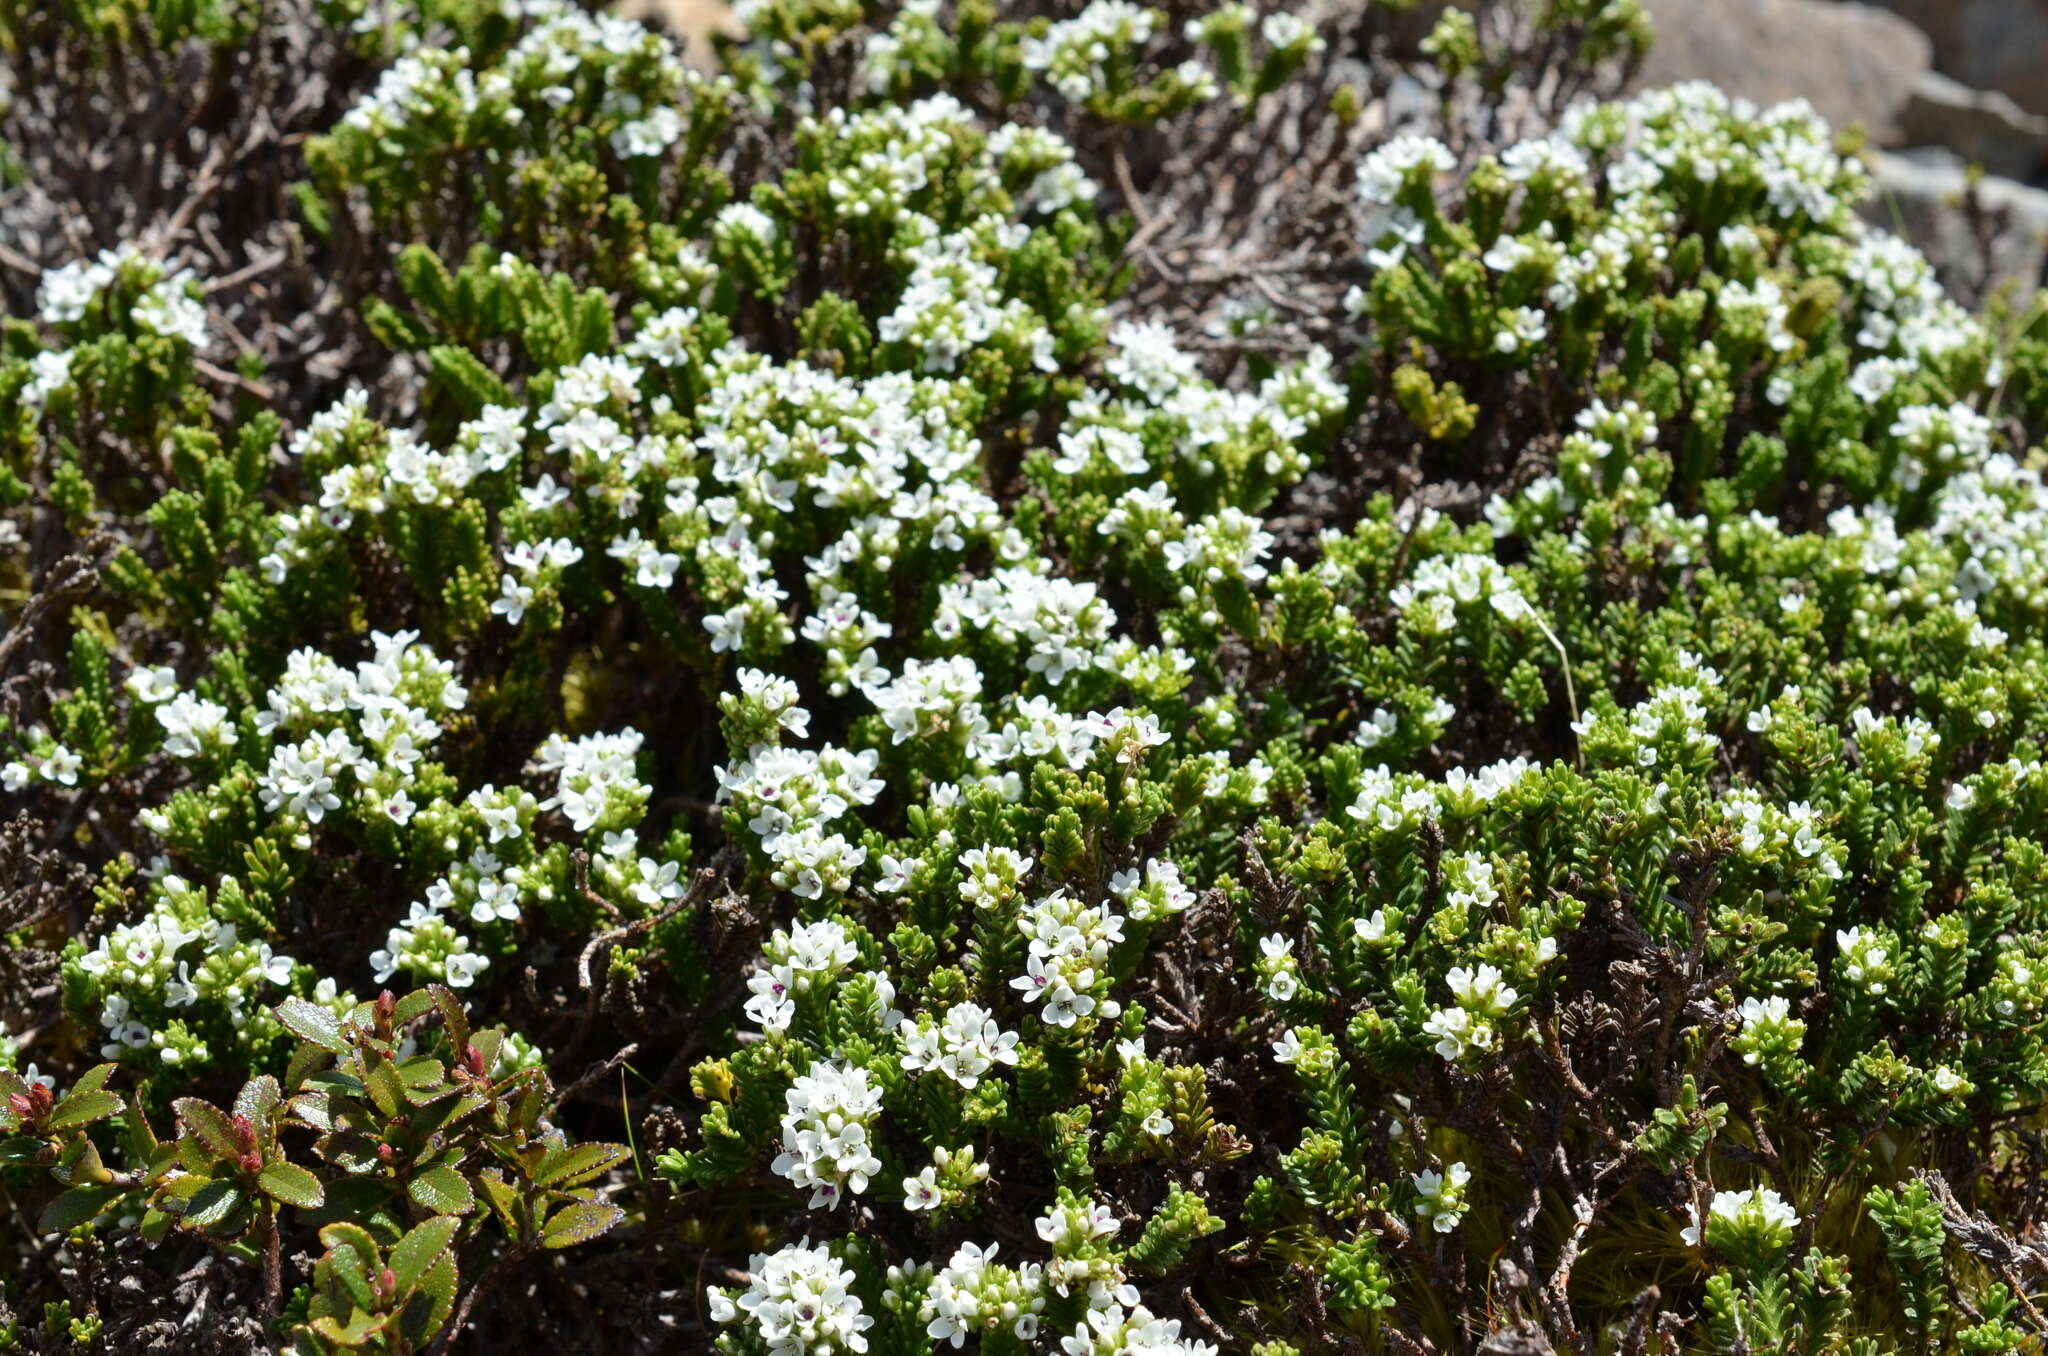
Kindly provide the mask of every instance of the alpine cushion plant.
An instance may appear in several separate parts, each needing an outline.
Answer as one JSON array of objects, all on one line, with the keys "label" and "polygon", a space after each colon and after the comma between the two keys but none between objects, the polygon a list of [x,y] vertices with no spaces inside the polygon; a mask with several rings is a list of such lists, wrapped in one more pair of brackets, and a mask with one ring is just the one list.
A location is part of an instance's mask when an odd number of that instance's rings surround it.
[{"label": "alpine cushion plant", "polygon": [[21,1224],[6,1276],[4,1342],[26,1350],[715,1350],[734,1354],[1888,1353],[2040,1351],[2048,949],[2047,309],[2022,296],[1966,313],[1911,246],[1863,223],[1857,146],[1796,103],[1760,110],[1698,86],[1612,98],[1649,38],[1633,0],[1549,0],[1449,9],[750,3],[706,76],[657,29],[553,0],[145,4],[0,6],[7,61],[0,403],[8,628],[0,640],[5,1183]]}]

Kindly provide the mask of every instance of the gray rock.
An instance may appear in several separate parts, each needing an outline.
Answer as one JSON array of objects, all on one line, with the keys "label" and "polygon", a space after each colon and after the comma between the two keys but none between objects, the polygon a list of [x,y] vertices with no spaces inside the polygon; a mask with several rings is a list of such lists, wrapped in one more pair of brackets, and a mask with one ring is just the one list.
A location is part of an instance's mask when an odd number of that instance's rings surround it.
[{"label": "gray rock", "polygon": [[1933,70],[1922,74],[1899,117],[1899,125],[1908,143],[1944,145],[1993,174],[2017,180],[2033,179],[2048,162],[2048,116],[2029,113],[2002,92],[1975,90]]},{"label": "gray rock", "polygon": [[1944,148],[1918,148],[1899,155],[1869,148],[1861,156],[1872,171],[1876,191],[1863,213],[1870,222],[1905,236],[1926,253],[1945,286],[1961,301],[1979,300],[2009,283],[2027,292],[2042,283],[2048,263],[2048,192],[1991,175],[1981,178],[1976,199],[1984,211],[1976,221],[1964,201],[1968,183],[1965,161]]},{"label": "gray rock", "polygon": [[1636,83],[1642,89],[1693,79],[1709,80],[1730,92],[1766,105],[1804,96],[1836,127],[1860,123],[1878,144],[1897,144],[1901,136],[1898,120],[1920,75],[1930,68],[1934,51],[1925,33],[1895,14],[1860,3],[1831,3],[1827,0],[1646,0],[1656,31],[1656,41]]},{"label": "gray rock", "polygon": [[2030,112],[2048,113],[2048,0],[1880,0],[1885,6],[1919,25],[1933,41],[1936,68],[1972,88],[2002,91]]}]

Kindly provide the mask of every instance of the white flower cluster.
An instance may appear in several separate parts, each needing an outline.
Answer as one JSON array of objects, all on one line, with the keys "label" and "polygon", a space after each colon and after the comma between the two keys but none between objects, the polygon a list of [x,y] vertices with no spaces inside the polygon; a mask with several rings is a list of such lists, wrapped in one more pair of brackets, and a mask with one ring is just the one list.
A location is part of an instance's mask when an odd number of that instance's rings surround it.
[{"label": "white flower cluster", "polygon": [[[441,717],[466,706],[468,692],[453,676],[453,665],[436,657],[411,631],[392,634],[372,633],[373,655],[350,671],[320,652],[304,648],[290,655],[284,676],[267,694],[267,709],[256,716],[257,728],[276,742],[258,785],[265,809],[316,824],[343,805],[342,790],[351,789],[354,800],[402,825],[414,811],[407,789],[424,754],[439,737]],[[204,730],[215,744],[228,742],[217,720],[203,721],[195,729],[164,722],[173,739],[189,737],[194,747],[205,747],[197,737]],[[211,715],[196,703],[186,711],[198,716]]]},{"label": "white flower cluster", "polygon": [[19,793],[36,780],[68,787],[77,785],[84,762],[79,754],[53,739],[47,730],[37,725],[28,732],[28,757],[9,760],[0,770],[0,789]]},{"label": "white flower cluster", "polygon": [[1508,573],[1490,554],[1473,552],[1431,557],[1418,563],[1412,574],[1389,593],[1391,603],[1412,617],[1425,633],[1439,635],[1453,634],[1458,624],[1458,609],[1483,602],[1507,622],[1515,623],[1532,614],[1531,606]]},{"label": "white flower cluster", "polygon": [[923,372],[954,373],[966,353],[1000,338],[1027,356],[1032,366],[1043,371],[1056,371],[1052,334],[1021,299],[1003,298],[994,261],[1022,246],[1030,236],[1028,227],[991,215],[958,232],[935,235],[903,251],[909,275],[896,310],[877,321],[877,334],[886,343],[904,343],[918,350]]},{"label": "white flower cluster", "polygon": [[809,1208],[835,1208],[850,1194],[865,1193],[872,1175],[883,1167],[871,1147],[870,1132],[881,1111],[881,1090],[870,1085],[866,1069],[816,1061],[807,1074],[799,1075],[785,1095],[786,1111],[782,1119],[782,1151],[771,1163],[772,1171],[789,1179],[798,1190],[810,1190]]},{"label": "white flower cluster", "polygon": [[841,925],[831,920],[797,926],[793,932],[777,928],[765,949],[764,968],[748,980],[751,996],[744,1006],[745,1015],[767,1032],[787,1031],[797,1012],[797,998],[829,988],[858,957],[858,950]]},{"label": "white flower cluster", "polygon": [[1808,867],[1830,880],[1841,880],[1847,855],[1847,846],[1822,834],[1817,814],[1807,801],[1791,802],[1780,807],[1752,788],[1734,788],[1718,806],[1735,837],[1736,850],[1750,862],[1779,861],[1787,865]]},{"label": "white flower cluster", "polygon": [[1117,620],[1093,583],[1038,574],[1027,568],[1005,568],[990,577],[943,584],[933,632],[943,640],[960,634],[964,626],[988,632],[1025,652],[1028,671],[1042,674],[1047,682],[1057,684],[1072,673],[1098,667]]},{"label": "white flower cluster", "polygon": [[[1041,37],[1027,38],[1021,55],[1025,68],[1043,73],[1065,99],[1077,104],[1114,92],[1113,71],[1128,71],[1159,27],[1160,12],[1123,0],[1093,0],[1076,18],[1054,22]],[[1214,77],[1201,62],[1189,60],[1172,73],[1174,83],[1196,100],[1213,98],[1219,90]]]},{"label": "white flower cluster", "polygon": [[1481,964],[1476,967],[1456,966],[1445,977],[1455,1000],[1455,1006],[1435,1010],[1423,1023],[1423,1034],[1437,1038],[1435,1049],[1446,1061],[1457,1061],[1469,1053],[1488,1054],[1498,1046],[1497,1023],[1511,1011],[1519,996],[1517,990],[1504,982],[1501,972],[1493,965]]},{"label": "white flower cluster", "polygon": [[1219,1356],[1219,1349],[1212,1343],[1181,1335],[1182,1320],[1158,1317],[1142,1304],[1115,1302],[1090,1309],[1086,1318],[1071,1335],[1061,1338],[1061,1356],[1175,1356]]},{"label": "white flower cluster", "polygon": [[[104,994],[99,1020],[107,1038],[100,1051],[105,1059],[124,1059],[147,1051],[166,1065],[207,1058],[209,1052],[186,1033],[170,1029],[171,1015],[197,1010],[217,1010],[237,1031],[256,1022],[251,1039],[275,1029],[262,1012],[263,992],[291,981],[294,960],[274,952],[266,942],[242,940],[235,924],[223,922],[195,926],[184,920],[207,916],[206,893],[175,875],[165,874],[153,884],[153,909],[136,923],[114,927],[80,958],[79,967],[101,983]],[[168,1020],[154,1025],[143,1017],[158,1011]]]},{"label": "white flower cluster", "polygon": [[869,804],[883,791],[884,783],[873,775],[880,757],[874,750],[855,753],[830,746],[814,751],[759,744],[735,767],[718,770],[718,803],[730,805],[774,862],[774,883],[806,899],[847,891],[868,854],[839,832],[827,833],[825,827],[856,806]]},{"label": "white flower cluster", "polygon": [[945,1266],[935,1271],[919,1316],[925,1319],[927,1335],[958,1350],[968,1338],[1005,1329],[1023,1342],[1036,1338],[1045,1300],[1042,1292],[1042,1271],[1038,1264],[1026,1263],[1014,1268],[993,1261],[999,1245],[961,1244]]},{"label": "white flower cluster", "polygon": [[368,959],[376,980],[380,985],[402,970],[422,981],[439,981],[457,989],[470,986],[481,972],[489,967],[489,957],[473,949],[472,940],[456,930],[441,911],[425,901],[412,901],[406,919],[388,930],[385,946],[372,952]]},{"label": "white flower cluster", "polygon": [[748,1266],[748,1288],[736,1295],[717,1287],[707,1289],[711,1320],[721,1324],[743,1323],[763,1343],[769,1356],[818,1356],[843,1350],[858,1353],[869,1349],[865,1331],[875,1324],[855,1292],[856,1275],[822,1245],[813,1248],[807,1238],[771,1254],[754,1254]]},{"label": "white flower cluster", "polygon": [[1796,1054],[1808,1028],[1805,1022],[1792,1016],[1789,999],[1782,995],[1771,995],[1760,999],[1752,996],[1744,999],[1738,1011],[1740,1030],[1731,1044],[1747,1064],[1754,1065]]},{"label": "white flower cluster", "polygon": [[644,737],[630,727],[615,734],[592,735],[570,741],[558,734],[550,735],[529,763],[532,772],[556,774],[556,793],[540,803],[539,809],[559,809],[576,832],[583,834],[624,829],[637,822],[652,791],[637,778],[636,760]]},{"label": "white flower cluster", "polygon": [[1125,916],[1134,922],[1142,924],[1156,922],[1184,911],[1194,903],[1195,893],[1184,882],[1178,867],[1169,860],[1153,858],[1145,862],[1142,872],[1135,867],[1114,873],[1109,883],[1110,890],[1122,906]]},{"label": "white flower cluster", "polygon": [[[43,273],[37,297],[40,317],[48,325],[76,324],[119,281],[125,281],[137,291],[128,313],[136,325],[147,333],[179,339],[197,351],[208,344],[208,315],[205,305],[192,295],[197,279],[190,269],[170,271],[132,244],[102,251],[95,259],[74,261]],[[56,373],[38,373],[38,381],[49,381]]]},{"label": "white flower cluster", "polygon": [[1706,1224],[1703,1230],[1697,1206],[1689,1204],[1686,1211],[1692,1223],[1681,1230],[1681,1239],[1690,1246],[1699,1247],[1703,1242],[1716,1243],[1743,1241],[1768,1247],[1782,1247],[1798,1223],[1798,1213],[1774,1189],[1759,1187],[1747,1190],[1717,1191],[1710,1202]]},{"label": "white flower cluster", "polygon": [[1433,1169],[1425,1169],[1411,1178],[1417,1199],[1414,1209],[1417,1219],[1429,1224],[1437,1233],[1447,1233],[1456,1229],[1466,1209],[1464,1192],[1471,1179],[1470,1169],[1462,1162],[1453,1162],[1442,1174]]},{"label": "white flower cluster", "polygon": [[1300,991],[1298,959],[1293,955],[1293,940],[1285,933],[1275,933],[1262,938],[1259,944],[1260,954],[1255,966],[1262,992],[1275,1003],[1287,1003]]},{"label": "white flower cluster", "polygon": [[1005,1032],[990,1011],[969,1001],[949,1008],[940,1022],[933,1024],[928,1016],[914,1024],[906,1022],[898,1028],[905,1049],[899,1063],[911,1073],[930,1071],[939,1072],[963,1088],[972,1090],[988,1072],[998,1064],[1014,1066],[1018,1059],[1016,1048],[1020,1038],[1017,1032]]},{"label": "white flower cluster", "polygon": [[1359,791],[1346,810],[1348,816],[1383,834],[1396,833],[1436,819],[1440,811],[1439,795],[1435,786],[1426,779],[1413,774],[1393,774],[1384,763],[1362,771]]},{"label": "white flower cluster", "polygon": [[962,853],[959,862],[962,880],[958,891],[963,901],[978,908],[991,909],[1010,903],[1019,897],[1021,880],[1034,868],[1035,859],[1005,847],[974,847]]},{"label": "white flower cluster", "polygon": [[601,127],[610,127],[609,142],[616,155],[632,158],[659,155],[683,135],[684,121],[669,99],[697,79],[683,65],[668,39],[645,24],[607,14],[587,12],[563,0],[520,0],[513,13],[536,21],[495,67],[477,71],[467,49],[416,48],[387,67],[375,87],[343,115],[341,127],[368,136],[377,147],[403,145],[405,133],[441,121],[474,135],[511,134],[523,129],[541,136],[555,110],[577,101],[580,85],[593,91],[588,115]]},{"label": "white flower cluster", "polygon": [[1896,977],[1898,949],[1896,943],[1883,931],[1858,926],[1836,931],[1835,940],[1839,952],[1836,962],[1836,973],[1852,988],[1874,997],[1882,996]]},{"label": "white flower cluster", "polygon": [[989,727],[979,700],[983,690],[982,674],[972,659],[962,656],[933,660],[908,659],[897,678],[865,686],[864,693],[881,713],[891,733],[891,744],[899,745],[908,741],[956,743],[963,746],[987,734]]},{"label": "white flower cluster", "polygon": [[1085,906],[1061,890],[1040,899],[1020,914],[1017,925],[1029,941],[1026,972],[1010,981],[1025,1003],[1037,1003],[1040,1018],[1049,1025],[1066,1028],[1091,1015],[1110,1020],[1122,1010],[1118,1001],[1102,996],[1108,985],[1107,965],[1112,949],[1123,940],[1123,917],[1106,904]]}]

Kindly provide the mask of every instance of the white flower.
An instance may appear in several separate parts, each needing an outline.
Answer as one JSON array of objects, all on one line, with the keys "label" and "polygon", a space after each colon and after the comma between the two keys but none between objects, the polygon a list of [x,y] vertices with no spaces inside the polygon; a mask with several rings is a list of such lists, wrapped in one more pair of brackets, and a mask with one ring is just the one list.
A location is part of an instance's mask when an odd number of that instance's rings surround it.
[{"label": "white flower", "polygon": [[936,1169],[932,1166],[926,1166],[915,1176],[903,1178],[902,1185],[905,1194],[904,1209],[911,1212],[935,1210],[941,1202],[941,1193],[936,1181]]},{"label": "white flower", "polygon": [[81,757],[61,744],[54,747],[44,758],[38,773],[46,780],[67,786],[76,785],[82,764]]},{"label": "white flower", "polygon": [[954,1005],[935,1029],[926,1022],[900,1028],[906,1051],[900,1058],[901,1067],[910,1072],[929,1070],[940,1072],[965,1089],[973,1089],[996,1064],[1016,1065],[1019,1033],[1003,1031],[989,1010],[970,1002]]},{"label": "white flower", "polygon": [[489,966],[489,958],[469,951],[449,955],[444,962],[446,981],[451,987],[462,988],[470,986],[478,975]]},{"label": "white flower", "polygon": [[736,1296],[714,1287],[708,1293],[710,1318],[721,1324],[746,1323],[770,1356],[820,1356],[841,1351],[864,1353],[869,1346],[866,1331],[875,1321],[864,1313],[860,1298],[852,1291],[857,1277],[824,1246],[812,1247],[808,1238],[772,1254],[755,1254],[749,1263],[749,1287]]},{"label": "white flower", "polygon": [[1417,1218],[1430,1223],[1436,1232],[1447,1233],[1455,1229],[1461,1220],[1465,1209],[1463,1190],[1470,1180],[1470,1171],[1463,1162],[1454,1162],[1442,1174],[1427,1168],[1410,1179],[1418,1195],[1415,1211]]},{"label": "white flower", "polygon": [[882,1164],[870,1149],[869,1132],[881,1109],[881,1090],[870,1085],[866,1069],[814,1061],[806,1075],[799,1075],[785,1095],[787,1110],[781,1121],[783,1150],[772,1162],[771,1169],[801,1189],[810,1188],[809,1208],[833,1208],[842,1202],[846,1193],[861,1194]]},{"label": "white flower", "polygon": [[[1798,1221],[1798,1214],[1775,1190],[1760,1187],[1741,1191],[1717,1191],[1710,1204],[1706,1233],[1713,1233],[1724,1227],[1750,1235],[1756,1242],[1782,1244]],[[1681,1230],[1681,1239],[1690,1246],[1700,1246],[1704,1235],[1695,1205],[1687,1205],[1687,1213],[1693,1223]]]},{"label": "white flower", "polygon": [[178,686],[174,671],[169,665],[136,668],[124,682],[124,687],[141,702],[150,705],[167,701],[178,693]]}]

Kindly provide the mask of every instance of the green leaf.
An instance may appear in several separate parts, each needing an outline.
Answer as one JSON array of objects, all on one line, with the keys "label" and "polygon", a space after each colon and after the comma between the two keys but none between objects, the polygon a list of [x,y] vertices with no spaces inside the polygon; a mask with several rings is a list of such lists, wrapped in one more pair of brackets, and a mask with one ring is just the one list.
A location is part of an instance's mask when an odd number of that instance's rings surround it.
[{"label": "green leaf", "polygon": [[200,1098],[188,1097],[174,1101],[173,1108],[186,1135],[201,1144],[215,1159],[236,1160],[240,1158],[241,1147],[232,1123],[227,1114]]},{"label": "green leaf", "polygon": [[143,1110],[142,1087],[131,1089],[128,1107],[128,1114],[125,1124],[130,1155],[134,1161],[148,1162],[154,1159],[161,1147]]},{"label": "green leaf", "polygon": [[318,1211],[312,1212],[307,1222],[320,1226],[339,1221],[353,1222],[375,1233],[377,1237],[398,1237],[403,1233],[412,1216],[411,1206],[396,1189],[396,1184],[366,1177],[340,1175],[323,1180],[325,1202]]},{"label": "green leaf", "polygon": [[331,1250],[351,1249],[358,1266],[365,1269],[381,1265],[381,1251],[369,1231],[357,1223],[338,1221],[320,1227],[319,1234],[322,1243]]},{"label": "green leaf", "polygon": [[233,1232],[228,1227],[248,1204],[247,1194],[233,1181],[215,1180],[205,1183],[191,1198],[184,1216],[187,1226],[213,1232]]},{"label": "green leaf", "polygon": [[0,1164],[19,1166],[34,1165],[42,1162],[46,1146],[42,1140],[28,1137],[11,1137],[0,1141]]},{"label": "green leaf", "polygon": [[488,1168],[478,1174],[476,1181],[481,1187],[490,1206],[500,1219],[507,1233],[517,1239],[522,1233],[519,1210],[519,1194],[498,1169]]},{"label": "green leaf", "polygon": [[398,999],[393,1010],[393,1026],[404,1026],[433,1010],[435,1006],[434,998],[428,990],[423,989],[410,992]]},{"label": "green leaf", "polygon": [[120,1112],[124,1104],[117,1094],[104,1090],[80,1091],[75,1089],[57,1102],[44,1127],[50,1130],[70,1129],[106,1119]]},{"label": "green leaf", "polygon": [[417,1286],[417,1295],[427,1300],[429,1305],[425,1331],[430,1334],[446,1323],[454,1307],[458,1280],[458,1266],[453,1252],[444,1252],[420,1279]]},{"label": "green leaf", "polygon": [[281,1024],[299,1038],[336,1054],[345,1053],[350,1046],[343,1035],[339,1019],[326,1009],[301,998],[289,998],[273,1010]]},{"label": "green leaf", "polygon": [[335,1126],[328,1095],[324,1092],[309,1091],[300,1093],[291,1100],[291,1111],[294,1119],[308,1127],[323,1133],[331,1131]]},{"label": "green leaf", "polygon": [[73,1083],[71,1090],[73,1094],[84,1092],[95,1092],[104,1087],[119,1067],[113,1063],[101,1063],[84,1072]]},{"label": "green leaf", "polygon": [[584,1199],[575,1201],[558,1211],[548,1219],[542,1230],[541,1245],[548,1249],[562,1249],[594,1240],[615,1226],[624,1216],[624,1211],[615,1205],[595,1200]]},{"label": "green leaf", "polygon": [[400,1115],[403,1104],[404,1090],[403,1083],[393,1063],[385,1056],[366,1056],[367,1067],[363,1080],[365,1091],[377,1108],[385,1117],[395,1119]]},{"label": "green leaf", "polygon": [[551,1154],[544,1158],[532,1177],[534,1185],[544,1187],[571,1186],[604,1172],[626,1158],[631,1151],[625,1146],[612,1143],[585,1143]]},{"label": "green leaf", "polygon": [[276,1079],[267,1074],[248,1080],[238,1094],[234,1104],[235,1114],[247,1117],[261,1128],[265,1126],[281,1098],[281,1089]]},{"label": "green leaf", "polygon": [[397,268],[400,282],[406,293],[439,319],[454,320],[453,281],[441,259],[427,246],[417,243],[406,246],[398,255]]},{"label": "green leaf", "polygon": [[42,1213],[38,1228],[43,1232],[66,1232],[96,1217],[112,1202],[125,1194],[124,1187],[96,1184],[72,1188],[53,1199]]},{"label": "green leaf", "polygon": [[448,1095],[454,1090],[445,1080],[445,1068],[439,1060],[424,1056],[414,1056],[400,1062],[395,1066],[400,1080],[404,1087],[407,1100],[417,1106],[423,1106]]},{"label": "green leaf", "polygon": [[389,1266],[397,1279],[401,1293],[408,1291],[445,1255],[462,1222],[457,1215],[441,1215],[422,1223],[414,1228],[390,1251]]},{"label": "green leaf", "polygon": [[[441,1014],[448,1039],[457,1057],[470,1043],[471,1031],[464,1007],[448,987],[441,984],[430,984],[428,990]],[[509,398],[494,403],[509,403]]]},{"label": "green leaf", "polygon": [[420,1205],[439,1214],[466,1214],[475,1207],[474,1192],[466,1179],[449,1164],[437,1163],[416,1175],[408,1182],[408,1194]]},{"label": "green leaf", "polygon": [[344,1327],[329,1316],[316,1317],[310,1325],[317,1334],[328,1341],[345,1348],[358,1349],[365,1347],[382,1331],[388,1318],[384,1315],[359,1311],[350,1323]]},{"label": "green leaf", "polygon": [[302,1041],[295,1045],[288,1060],[283,1084],[285,1088],[296,1091],[308,1080],[330,1064],[330,1052],[310,1042]]},{"label": "green leaf", "polygon": [[68,1142],[51,1169],[53,1176],[66,1185],[81,1184],[97,1184],[107,1180],[110,1175],[105,1166],[97,1146],[90,1137],[80,1134]]},{"label": "green leaf", "polygon": [[478,1051],[481,1057],[482,1066],[487,1074],[495,1067],[503,1044],[503,1032],[497,1029],[487,1029],[473,1032],[470,1042]]},{"label": "green leaf", "polygon": [[274,1199],[301,1209],[318,1209],[324,1202],[324,1191],[318,1177],[305,1167],[280,1159],[267,1163],[258,1175],[258,1185]]}]

